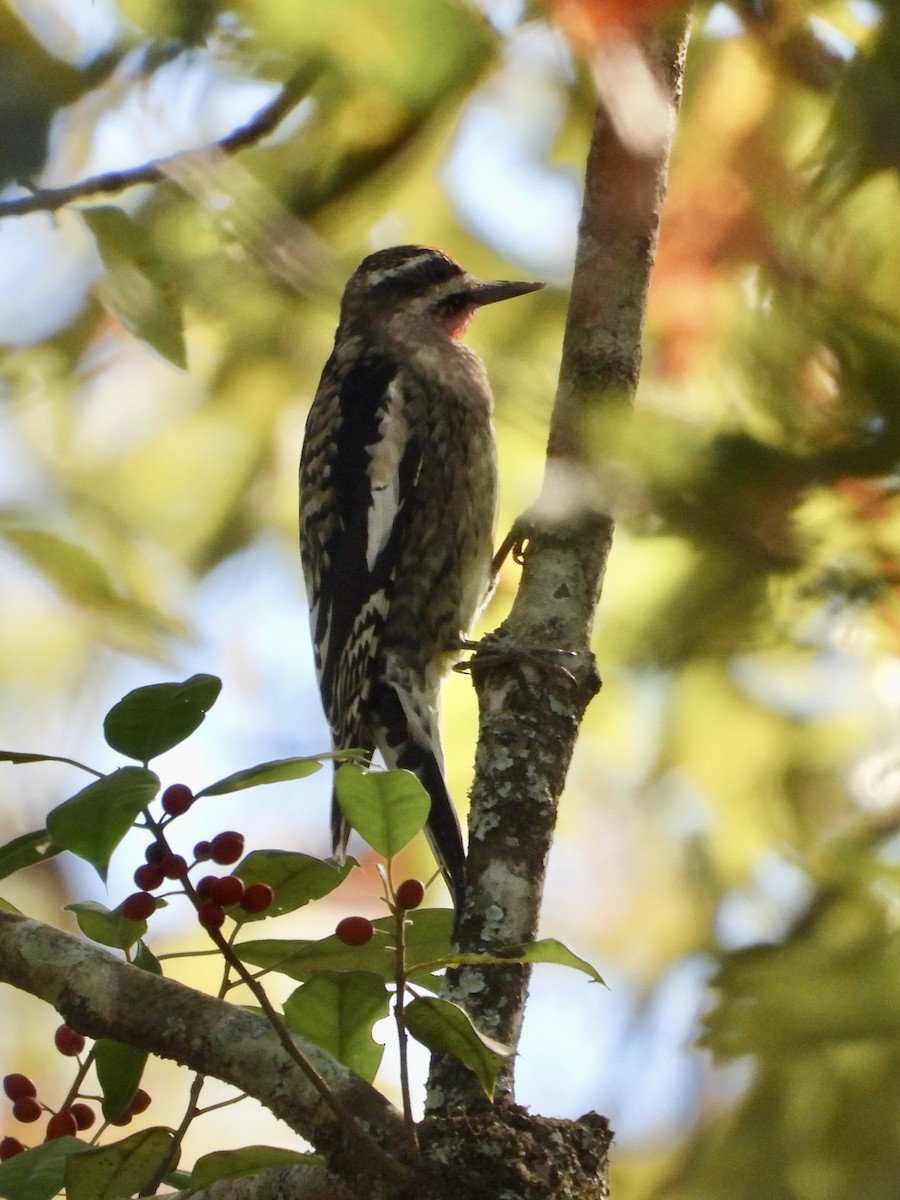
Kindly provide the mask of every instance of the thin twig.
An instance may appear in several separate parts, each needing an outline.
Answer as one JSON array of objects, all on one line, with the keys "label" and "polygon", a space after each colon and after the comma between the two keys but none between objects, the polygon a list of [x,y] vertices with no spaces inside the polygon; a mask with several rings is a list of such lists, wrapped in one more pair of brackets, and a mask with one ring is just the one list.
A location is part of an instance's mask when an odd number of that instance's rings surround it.
[{"label": "thin twig", "polygon": [[320,72],[320,65],[307,63],[286,82],[279,94],[248,123],[215,142],[153,161],[130,169],[107,172],[58,188],[33,190],[30,195],[0,202],[0,218],[20,216],[39,211],[54,212],[74,202],[100,194],[119,193],[135,185],[157,183],[172,178],[172,167],[195,156],[213,151],[229,156],[257,143],[274,130],[283,119],[305,96]]}]

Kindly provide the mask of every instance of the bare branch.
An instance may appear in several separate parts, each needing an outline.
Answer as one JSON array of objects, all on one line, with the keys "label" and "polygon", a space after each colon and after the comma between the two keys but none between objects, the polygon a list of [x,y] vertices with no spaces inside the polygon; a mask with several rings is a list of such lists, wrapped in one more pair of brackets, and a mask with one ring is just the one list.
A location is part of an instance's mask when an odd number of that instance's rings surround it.
[{"label": "bare branch", "polygon": [[135,185],[161,182],[175,176],[179,165],[197,155],[206,155],[212,152],[229,156],[257,143],[271,133],[308,92],[320,72],[319,64],[307,63],[287,81],[279,94],[248,123],[216,142],[179,153],[127,170],[113,171],[58,188],[34,190],[31,195],[0,202],[0,218],[20,216],[39,211],[55,212],[71,203],[101,194],[119,193]]},{"label": "bare branch", "polygon": [[[613,534],[612,516],[591,504],[584,485],[592,445],[591,428],[609,413],[627,408],[637,386],[644,315],[681,82],[687,37],[685,26],[652,58],[671,120],[652,155],[630,149],[603,107],[597,114],[587,168],[586,186],[558,392],[551,422],[543,505],[530,529],[522,579],[513,610],[479,664],[477,654],[471,669],[480,704],[479,742],[469,818],[468,899],[460,930],[461,948],[472,952],[531,940],[536,932],[546,866],[559,800],[585,708],[600,686],[589,642]],[[449,974],[446,996],[465,1005],[477,1026],[515,1048],[519,1039],[530,972],[524,965],[499,969],[466,967]],[[450,1058],[435,1058],[430,1082],[429,1111],[445,1112],[480,1101],[472,1076]],[[500,1092],[511,1099],[513,1058]],[[569,490],[569,503],[557,504],[560,483]]]}]

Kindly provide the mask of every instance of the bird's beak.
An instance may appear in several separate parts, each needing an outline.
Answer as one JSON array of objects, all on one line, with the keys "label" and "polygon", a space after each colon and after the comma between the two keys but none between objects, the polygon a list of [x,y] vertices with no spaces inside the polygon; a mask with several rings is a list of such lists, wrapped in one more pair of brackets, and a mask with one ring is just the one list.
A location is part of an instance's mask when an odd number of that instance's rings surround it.
[{"label": "bird's beak", "polygon": [[470,303],[478,307],[527,294],[542,289],[546,286],[543,282],[511,281],[496,281],[490,282],[474,281],[469,292]]}]

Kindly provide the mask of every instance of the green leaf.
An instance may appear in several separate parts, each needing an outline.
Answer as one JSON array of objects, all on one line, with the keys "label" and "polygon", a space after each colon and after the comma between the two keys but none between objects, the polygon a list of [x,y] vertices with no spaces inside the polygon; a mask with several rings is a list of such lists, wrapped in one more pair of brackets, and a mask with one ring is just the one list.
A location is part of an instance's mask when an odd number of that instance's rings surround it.
[{"label": "green leaf", "polygon": [[[321,940],[264,939],[237,943],[235,949],[247,964],[277,971],[300,981],[308,980],[321,970],[372,972],[391,982],[395,977],[394,935],[394,917],[386,917],[373,922],[377,935],[364,946],[347,947],[333,935]],[[427,986],[434,983],[432,974],[449,954],[454,915],[449,909],[422,909],[408,915],[406,928],[408,973],[412,981]]]},{"label": "green leaf", "polygon": [[284,1005],[284,1016],[290,1029],[307,1038],[371,1084],[381,1063],[384,1047],[372,1038],[372,1025],[388,1015],[388,992],[383,979],[380,975],[362,971],[338,972],[319,972],[305,984],[293,992]]},{"label": "green leaf", "polygon": [[135,1133],[119,1142],[94,1149],[83,1150],[69,1159],[65,1172],[66,1200],[120,1200],[142,1190],[153,1180],[170,1155],[174,1138],[170,1130],[156,1127]]},{"label": "green leaf", "polygon": [[197,729],[216,700],[221,689],[221,680],[212,675],[198,674],[181,683],[163,683],[141,687],[130,692],[110,710],[104,721],[104,734],[107,742],[112,748],[129,757],[145,763],[183,741]]},{"label": "green leaf", "polygon": [[11,913],[15,915],[23,915],[19,909],[10,902],[1,897],[0,898],[0,910]]},{"label": "green leaf", "polygon": [[21,764],[43,762],[58,762],[74,766],[95,776],[100,777],[102,773],[97,771],[78,761],[67,757],[47,754],[31,753],[0,750],[0,761],[6,761],[16,764]]},{"label": "green leaf", "polygon": [[403,770],[381,771],[366,770],[354,764],[345,764],[338,769],[335,778],[335,793],[343,813],[351,825],[374,850],[386,858],[391,858],[402,850],[424,826],[429,814],[430,800],[422,784],[411,772]]},{"label": "green leaf", "polygon": [[83,1151],[84,1143],[73,1137],[65,1137],[41,1144],[0,1164],[0,1196],[7,1200],[51,1200],[63,1187],[67,1159],[75,1151]]},{"label": "green leaf", "polygon": [[[128,949],[147,933],[147,922],[129,920],[122,915],[121,905],[111,911],[98,902],[75,902],[64,906],[65,910],[73,912],[81,932],[90,939],[103,945],[122,950]],[[164,906],[166,901],[157,900],[157,907]]]},{"label": "green leaf", "polygon": [[177,367],[186,368],[186,356],[181,309],[175,295],[169,273],[146,230],[116,206],[99,206],[80,211],[95,237],[100,254],[107,271],[101,290],[104,300],[131,333],[146,342]]},{"label": "green leaf", "polygon": [[258,1145],[238,1149],[213,1152],[201,1156],[195,1164],[190,1176],[190,1186],[197,1189],[209,1187],[214,1182],[224,1179],[236,1179],[279,1167],[295,1165],[319,1165],[324,1161],[320,1156],[284,1149]]},{"label": "green leaf", "polygon": [[50,812],[47,819],[47,828],[55,843],[91,863],[105,881],[110,858],[116,847],[131,827],[139,813],[150,803],[159,790],[159,779],[152,771],[136,767],[124,767],[94,782]]},{"label": "green leaf", "polygon": [[320,757],[292,757],[283,759],[268,761],[232,774],[204,788],[196,793],[197,797],[225,794],[262,785],[298,779],[308,776],[321,769],[322,762]]},{"label": "green leaf", "polygon": [[3,536],[68,600],[79,606],[100,610],[117,609],[128,603],[118,591],[103,564],[86,548],[47,530],[16,526],[4,523]]},{"label": "green leaf", "polygon": [[110,1120],[121,1116],[129,1106],[138,1088],[148,1055],[146,1051],[109,1039],[100,1039],[95,1043],[96,1057],[95,1063],[97,1077],[103,1093],[102,1110],[105,1119]]},{"label": "green leaf", "polygon": [[271,886],[275,894],[272,906],[261,914],[249,914],[237,907],[229,913],[238,923],[283,914],[297,909],[313,900],[319,899],[333,891],[357,865],[354,859],[348,859],[339,867],[333,863],[300,853],[276,850],[252,851],[233,871],[248,885],[261,881]]},{"label": "green leaf", "polygon": [[135,966],[150,973],[158,976],[162,976],[163,972],[160,962],[151,952],[143,941],[138,941],[137,950],[132,961]]},{"label": "green leaf", "polygon": [[22,835],[0,847],[0,879],[6,878],[19,870],[54,857],[62,851],[63,847],[56,845],[46,830],[42,829],[31,833]]},{"label": "green leaf", "polygon": [[436,997],[417,997],[408,1004],[405,1010],[407,1029],[411,1036],[423,1044],[431,1051],[452,1055],[472,1070],[479,1080],[487,1096],[491,1099],[499,1071],[512,1053],[510,1047],[478,1031],[461,1007]]},{"label": "green leaf", "polygon": [[563,943],[555,939],[543,939],[534,943],[512,946],[494,951],[490,954],[465,954],[453,953],[441,962],[442,966],[493,964],[500,965],[512,963],[552,963],[577,969],[588,975],[592,980],[605,985],[604,980],[593,965],[576,955]]}]

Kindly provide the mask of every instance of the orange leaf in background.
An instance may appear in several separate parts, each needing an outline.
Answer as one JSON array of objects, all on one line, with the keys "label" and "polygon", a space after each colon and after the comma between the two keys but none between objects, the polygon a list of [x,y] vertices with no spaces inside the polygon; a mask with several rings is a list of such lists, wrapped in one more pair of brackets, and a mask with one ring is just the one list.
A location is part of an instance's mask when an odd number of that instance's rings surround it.
[{"label": "orange leaf in background", "polygon": [[666,13],[688,7],[684,0],[544,0],[551,20],[563,30],[575,50],[581,53],[588,52],[609,38],[640,34]]}]

